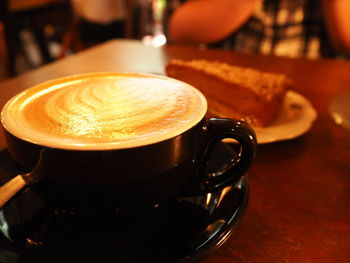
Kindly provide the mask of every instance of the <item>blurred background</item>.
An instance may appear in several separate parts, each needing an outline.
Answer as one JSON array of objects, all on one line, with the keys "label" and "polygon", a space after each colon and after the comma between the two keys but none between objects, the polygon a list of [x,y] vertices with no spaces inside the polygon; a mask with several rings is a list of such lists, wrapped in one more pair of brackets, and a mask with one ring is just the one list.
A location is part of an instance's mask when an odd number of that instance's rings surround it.
[{"label": "blurred background", "polygon": [[167,20],[172,11],[180,4],[181,0],[49,0],[0,0],[0,80],[12,77],[50,62],[76,53],[90,47],[111,39],[118,38],[138,39],[149,45],[160,46],[166,43],[167,27],[166,29]]},{"label": "blurred background", "polygon": [[195,44],[199,47],[205,46],[242,52],[250,52],[294,58],[298,57],[311,58],[350,58],[350,23],[348,17],[350,6],[350,0],[325,1],[313,0],[235,0],[209,0],[188,1],[184,0],[0,0],[0,80],[12,77],[45,64],[77,53],[85,49],[112,39],[137,39],[148,45],[158,47],[170,42],[170,30],[173,43]]}]

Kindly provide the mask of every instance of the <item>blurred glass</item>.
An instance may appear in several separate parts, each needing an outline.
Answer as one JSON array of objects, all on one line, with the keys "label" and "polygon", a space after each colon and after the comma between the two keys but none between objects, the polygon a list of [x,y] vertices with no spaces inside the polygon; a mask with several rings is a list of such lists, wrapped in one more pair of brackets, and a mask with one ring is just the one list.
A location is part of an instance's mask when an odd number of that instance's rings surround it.
[{"label": "blurred glass", "polygon": [[340,125],[345,128],[350,129],[350,91],[343,93],[336,96],[331,100],[329,107],[330,114],[331,114],[335,122],[339,125]]},{"label": "blurred glass", "polygon": [[167,2],[166,0],[143,0],[142,5],[142,14],[144,30],[144,34],[142,38],[143,43],[157,47],[159,47],[166,44],[166,38],[164,30],[165,10],[166,10]]}]

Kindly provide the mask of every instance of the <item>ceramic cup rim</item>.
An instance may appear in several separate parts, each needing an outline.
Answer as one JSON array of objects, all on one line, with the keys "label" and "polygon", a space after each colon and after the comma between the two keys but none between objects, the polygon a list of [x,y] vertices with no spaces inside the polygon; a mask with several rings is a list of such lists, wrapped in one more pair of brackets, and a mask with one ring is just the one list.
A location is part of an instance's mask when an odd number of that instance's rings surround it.
[{"label": "ceramic cup rim", "polygon": [[[187,131],[202,121],[205,116],[208,107],[206,98],[200,91],[191,85],[179,80],[165,76],[147,73],[133,72],[91,72],[93,73],[76,74],[46,81],[33,86],[17,94],[6,103],[1,111],[0,121],[4,129],[9,133],[22,140],[36,145],[55,149],[68,150],[94,151],[115,150],[141,147],[161,142],[178,136]],[[196,94],[203,106],[201,112],[191,121],[182,126],[176,130],[147,138],[141,138],[136,140],[125,142],[109,142],[103,143],[99,142],[95,143],[94,142],[81,144],[77,143],[76,144],[60,142],[62,143],[53,143],[42,138],[37,138],[23,134],[19,130],[8,117],[6,113],[11,106],[20,98],[27,93],[36,89],[39,90],[46,86],[47,87],[81,80],[82,79],[95,76],[111,76],[116,76],[141,76],[167,80],[170,81],[179,83]]]}]

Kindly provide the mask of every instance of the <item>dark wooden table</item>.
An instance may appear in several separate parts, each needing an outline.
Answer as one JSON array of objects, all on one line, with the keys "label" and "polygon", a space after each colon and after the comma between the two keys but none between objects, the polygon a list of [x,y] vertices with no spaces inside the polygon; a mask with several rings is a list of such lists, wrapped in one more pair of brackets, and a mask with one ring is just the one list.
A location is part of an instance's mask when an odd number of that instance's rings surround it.
[{"label": "dark wooden table", "polygon": [[[328,105],[334,95],[350,89],[350,62],[339,60],[321,60],[287,59],[267,56],[240,54],[230,51],[209,50],[180,46],[168,46],[161,48],[152,48],[135,41],[115,40],[66,58],[17,77],[0,83],[0,107],[16,93],[42,81],[77,73],[99,71],[135,71],[157,73],[164,73],[164,65],[171,58],[190,59],[201,58],[218,60],[241,66],[247,66],[272,72],[284,73],[294,80],[294,89],[309,99],[319,114],[310,131],[302,136],[291,140],[259,145],[256,161],[249,173],[250,189],[250,200],[246,214],[239,228],[223,246],[209,255],[201,262],[206,263],[250,262],[281,263],[350,262],[350,131],[336,125],[329,114]],[[5,143],[1,134],[0,139],[0,149],[5,148]]]}]

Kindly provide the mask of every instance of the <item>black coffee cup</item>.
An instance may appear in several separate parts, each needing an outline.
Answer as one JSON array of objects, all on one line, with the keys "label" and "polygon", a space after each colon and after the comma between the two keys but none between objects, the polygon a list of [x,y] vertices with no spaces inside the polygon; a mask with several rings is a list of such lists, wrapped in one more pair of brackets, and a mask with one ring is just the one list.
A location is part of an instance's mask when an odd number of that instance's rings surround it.
[{"label": "black coffee cup", "polygon": [[[205,101],[201,115],[187,127],[178,129],[177,133],[170,136],[160,136],[146,142],[132,143],[128,146],[90,147],[79,146],[69,147],[57,142],[55,147],[51,144],[32,140],[9,124],[10,109],[12,104],[25,95],[19,94],[6,105],[2,112],[2,123],[9,153],[18,164],[23,173],[8,183],[13,185],[15,190],[5,198],[4,203],[24,185],[28,185],[34,191],[57,207],[75,210],[95,207],[125,211],[158,207],[175,197],[184,196],[194,196],[219,190],[234,183],[246,173],[252,164],[255,154],[256,140],[254,132],[244,121],[228,119],[205,119],[206,105]],[[166,83],[170,82],[183,87],[190,88],[202,102],[206,100],[199,91],[182,82],[165,77],[144,74],[126,73],[95,73],[65,78],[44,83],[30,89],[26,94],[37,94],[41,91],[66,83],[74,86],[76,82],[88,81],[95,78],[99,81],[108,78],[139,78],[146,83],[153,80],[160,81]],[[209,171],[208,164],[211,159],[214,147],[227,138],[235,139],[240,150],[238,156],[232,156],[231,162],[225,164],[217,171]]]}]

